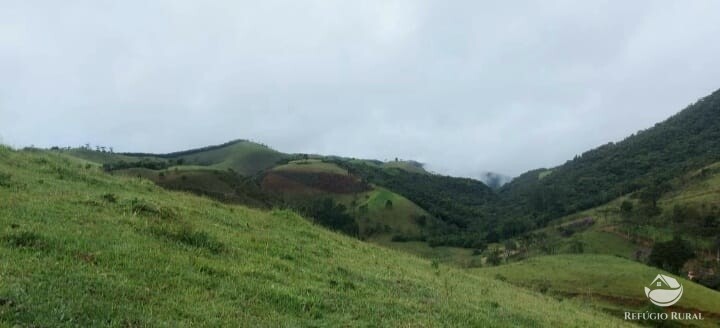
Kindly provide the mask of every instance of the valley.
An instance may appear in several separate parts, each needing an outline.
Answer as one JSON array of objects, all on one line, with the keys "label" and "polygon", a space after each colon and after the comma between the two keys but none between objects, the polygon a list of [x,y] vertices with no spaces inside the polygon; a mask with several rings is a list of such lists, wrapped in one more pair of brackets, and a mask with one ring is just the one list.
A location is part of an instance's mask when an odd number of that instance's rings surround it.
[{"label": "valley", "polygon": [[[398,326],[546,326],[550,325],[621,326],[624,311],[683,311],[704,314],[704,322],[677,323],[713,327],[720,319],[720,141],[720,92],[713,93],[664,122],[623,140],[593,149],[560,166],[530,171],[501,186],[428,172],[417,161],[381,161],[320,155],[283,153],[261,144],[245,140],[167,154],[117,153],[100,146],[0,149],[0,216],[3,239],[0,296],[0,324],[46,326],[59,321],[65,326],[102,324],[136,326],[189,326],[201,322],[223,326],[239,320],[264,327],[290,322],[300,326]],[[679,277],[686,290],[682,302],[667,309],[650,306],[641,288],[657,273]],[[122,305],[109,306],[117,297],[130,299]]]}]

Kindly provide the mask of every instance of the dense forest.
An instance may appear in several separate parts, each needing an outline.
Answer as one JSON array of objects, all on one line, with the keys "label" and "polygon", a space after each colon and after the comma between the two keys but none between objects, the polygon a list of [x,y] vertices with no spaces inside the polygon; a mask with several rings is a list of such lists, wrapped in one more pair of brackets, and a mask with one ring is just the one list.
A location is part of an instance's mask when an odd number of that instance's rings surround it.
[{"label": "dense forest", "polygon": [[535,170],[524,174],[500,189],[496,212],[500,219],[521,218],[536,227],[544,226],[550,220],[603,204],[622,195],[637,191],[644,188],[659,189],[671,179],[695,169],[720,161],[720,90],[711,95],[701,99],[681,112],[647,130],[639,132],[618,143],[610,143],[584,153],[563,165],[547,170]]}]

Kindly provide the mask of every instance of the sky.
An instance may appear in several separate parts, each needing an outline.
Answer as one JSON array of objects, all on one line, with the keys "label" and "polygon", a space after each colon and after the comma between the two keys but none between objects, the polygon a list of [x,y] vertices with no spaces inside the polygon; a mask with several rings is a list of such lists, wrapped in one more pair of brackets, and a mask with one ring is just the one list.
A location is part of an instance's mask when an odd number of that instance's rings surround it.
[{"label": "sky", "polygon": [[0,0],[0,141],[11,146],[75,146],[88,143],[115,147],[116,151],[169,152],[242,139],[258,141],[284,152],[328,154],[384,160],[398,158],[419,160],[437,173],[474,177],[487,170],[514,176],[527,170],[558,165],[587,150],[650,127],[720,87],[720,0],[668,1],[464,1],[383,0],[345,1],[322,0],[204,1],[164,0],[82,1]]}]

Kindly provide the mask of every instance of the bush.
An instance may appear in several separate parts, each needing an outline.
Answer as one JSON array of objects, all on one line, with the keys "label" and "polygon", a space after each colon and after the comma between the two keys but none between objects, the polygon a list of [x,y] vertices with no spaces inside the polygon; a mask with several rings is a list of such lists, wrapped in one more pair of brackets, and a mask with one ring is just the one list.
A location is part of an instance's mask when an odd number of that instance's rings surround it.
[{"label": "bush", "polygon": [[107,193],[102,195],[102,199],[110,203],[116,203],[117,201],[117,197],[115,194],[109,193]]},{"label": "bush", "polygon": [[141,199],[135,198],[129,201],[129,206],[131,211],[133,215],[155,216],[159,217],[163,219],[172,219],[176,218],[176,213],[172,209],[164,207],[159,206]]},{"label": "bush", "polygon": [[341,204],[336,204],[331,198],[326,198],[326,199],[314,201],[301,208],[300,211],[305,215],[314,218],[317,223],[331,229],[345,233],[352,236],[357,236],[359,233],[359,228],[355,219],[346,212],[346,207]]},{"label": "bush", "polygon": [[499,249],[493,249],[487,258],[487,263],[491,265],[495,266],[499,265],[502,261],[501,253]]},{"label": "bush", "polygon": [[407,242],[411,240],[411,238],[407,237],[407,236],[399,234],[397,234],[392,236],[391,241],[396,242]]},{"label": "bush", "polygon": [[11,185],[11,175],[6,173],[0,172],[0,187],[10,187]]},{"label": "bush", "polygon": [[214,253],[220,253],[225,249],[224,245],[215,238],[204,231],[196,231],[189,227],[183,227],[176,231],[174,231],[164,227],[154,227],[149,231],[154,235],[178,242],[188,246],[199,248],[204,248]]},{"label": "bush", "polygon": [[2,239],[7,246],[15,248],[33,248],[38,249],[43,248],[47,245],[44,241],[42,236],[36,233],[27,231],[22,231],[24,232],[15,233],[4,236]]},{"label": "bush", "polygon": [[622,213],[629,213],[633,211],[634,206],[633,202],[628,200],[624,200],[621,204],[620,209]]},{"label": "bush", "polygon": [[689,242],[679,237],[675,237],[673,240],[666,242],[660,242],[655,244],[652,249],[649,259],[649,264],[666,270],[675,273],[679,273],[679,271],[687,261],[695,257],[693,249]]}]

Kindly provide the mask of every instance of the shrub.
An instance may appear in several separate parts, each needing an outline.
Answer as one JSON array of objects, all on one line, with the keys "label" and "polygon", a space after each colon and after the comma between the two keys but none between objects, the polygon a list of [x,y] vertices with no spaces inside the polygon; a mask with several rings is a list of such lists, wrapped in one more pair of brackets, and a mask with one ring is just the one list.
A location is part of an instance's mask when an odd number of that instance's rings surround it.
[{"label": "shrub", "polygon": [[102,195],[102,199],[110,203],[116,203],[117,199],[117,197],[115,194],[109,193],[107,193]]},{"label": "shrub", "polygon": [[0,172],[0,187],[10,187],[11,185],[11,175],[6,173]]},{"label": "shrub", "polygon": [[385,203],[385,208],[388,209],[392,209],[393,207],[393,203],[392,201],[388,199]]},{"label": "shrub", "polygon": [[174,231],[164,227],[153,227],[149,231],[154,235],[168,239],[189,246],[199,248],[204,248],[214,253],[220,253],[225,249],[224,244],[219,241],[214,237],[203,231],[196,231],[189,227],[183,227],[176,231]]},{"label": "shrub", "polygon": [[628,200],[624,200],[621,204],[620,208],[621,212],[625,213],[629,213],[633,211],[634,206],[633,202]]},{"label": "shrub", "polygon": [[392,236],[391,241],[396,242],[406,242],[410,241],[410,238],[404,235],[398,234]]},{"label": "shrub", "polygon": [[42,236],[36,233],[27,231],[10,234],[3,237],[2,239],[7,246],[15,248],[33,248],[38,249],[43,248],[47,245],[44,241]]},{"label": "shrub", "polygon": [[154,204],[138,198],[133,198],[135,199],[130,200],[129,205],[131,211],[133,215],[157,216],[163,219],[172,219],[176,218],[176,213],[171,208],[163,207]]},{"label": "shrub", "polygon": [[695,257],[693,249],[689,242],[679,237],[675,237],[673,240],[666,242],[660,242],[655,244],[652,249],[649,259],[649,264],[666,270],[674,273],[678,273],[680,268],[689,260]]},{"label": "shrub", "polygon": [[487,263],[491,265],[495,266],[499,265],[502,261],[501,253],[499,249],[495,248],[490,253],[487,258]]}]

